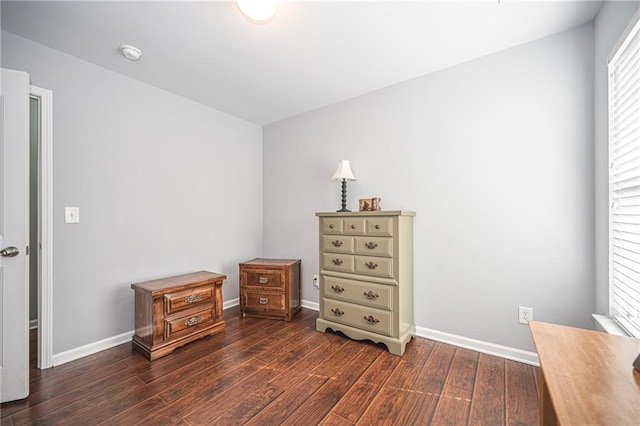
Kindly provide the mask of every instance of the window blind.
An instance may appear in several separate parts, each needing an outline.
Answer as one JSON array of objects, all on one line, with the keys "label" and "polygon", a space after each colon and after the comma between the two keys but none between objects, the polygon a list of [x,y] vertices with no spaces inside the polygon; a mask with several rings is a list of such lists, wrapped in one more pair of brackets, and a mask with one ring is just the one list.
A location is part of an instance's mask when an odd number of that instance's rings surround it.
[{"label": "window blind", "polygon": [[609,151],[610,155],[609,186],[610,203],[609,272],[610,316],[633,337],[640,337],[640,21],[637,20],[609,62]]}]

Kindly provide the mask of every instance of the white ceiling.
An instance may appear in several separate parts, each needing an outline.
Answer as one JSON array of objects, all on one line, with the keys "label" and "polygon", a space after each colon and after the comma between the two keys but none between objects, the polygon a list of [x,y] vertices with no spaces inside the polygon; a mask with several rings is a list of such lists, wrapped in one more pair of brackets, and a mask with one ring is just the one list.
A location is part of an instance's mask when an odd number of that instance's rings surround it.
[{"label": "white ceiling", "polygon": [[[68,2],[2,1],[2,29],[260,125],[273,122],[549,35],[592,21],[600,8],[602,1],[442,1],[343,2],[325,1],[280,2],[276,17],[266,25],[253,24],[243,17],[233,1],[164,1],[158,2],[74,1]],[[120,55],[117,47],[123,43],[136,45],[144,52],[140,62],[130,62]]]}]

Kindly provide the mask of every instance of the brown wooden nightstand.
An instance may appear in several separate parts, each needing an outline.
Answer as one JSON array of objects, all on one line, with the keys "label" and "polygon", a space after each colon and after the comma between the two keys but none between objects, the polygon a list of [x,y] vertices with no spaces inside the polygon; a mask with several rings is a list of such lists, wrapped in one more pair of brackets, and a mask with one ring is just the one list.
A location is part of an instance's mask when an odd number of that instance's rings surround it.
[{"label": "brown wooden nightstand", "polygon": [[255,317],[281,319],[289,322],[301,308],[300,270],[301,260],[297,259],[275,259],[258,258],[239,264],[240,304],[242,317]]},{"label": "brown wooden nightstand", "polygon": [[224,331],[225,323],[222,318],[223,299],[222,294],[222,286],[225,275],[204,271],[149,281],[131,284],[131,288],[135,291],[135,334],[132,340],[133,347],[151,360],[159,358],[172,352],[177,348],[202,337]]}]

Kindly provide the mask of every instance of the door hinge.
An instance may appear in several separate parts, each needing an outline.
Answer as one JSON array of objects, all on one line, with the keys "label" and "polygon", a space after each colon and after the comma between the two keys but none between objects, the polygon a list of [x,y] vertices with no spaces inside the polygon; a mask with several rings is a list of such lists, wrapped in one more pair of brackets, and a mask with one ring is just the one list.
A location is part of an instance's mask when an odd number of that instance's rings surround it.
[{"label": "door hinge", "polygon": [[30,247],[28,246],[26,246],[26,255],[27,257],[30,253]]}]

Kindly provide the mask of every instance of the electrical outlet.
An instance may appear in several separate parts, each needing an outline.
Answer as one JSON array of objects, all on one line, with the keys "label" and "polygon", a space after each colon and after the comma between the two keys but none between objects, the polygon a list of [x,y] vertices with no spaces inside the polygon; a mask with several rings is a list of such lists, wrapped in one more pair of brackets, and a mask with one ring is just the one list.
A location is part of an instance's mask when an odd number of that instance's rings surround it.
[{"label": "electrical outlet", "polygon": [[533,308],[527,307],[519,306],[519,311],[518,320],[520,324],[528,324],[529,321],[533,320]]},{"label": "electrical outlet", "polygon": [[313,277],[313,284],[316,289],[319,289],[319,276],[314,274]]}]

